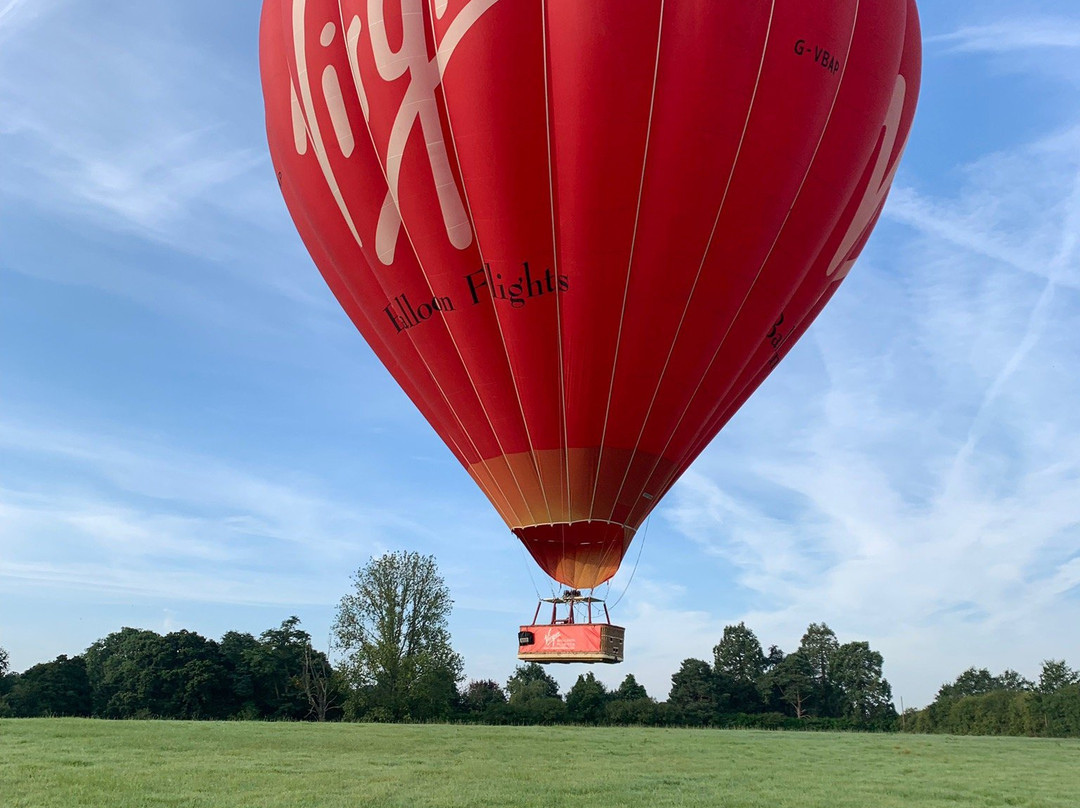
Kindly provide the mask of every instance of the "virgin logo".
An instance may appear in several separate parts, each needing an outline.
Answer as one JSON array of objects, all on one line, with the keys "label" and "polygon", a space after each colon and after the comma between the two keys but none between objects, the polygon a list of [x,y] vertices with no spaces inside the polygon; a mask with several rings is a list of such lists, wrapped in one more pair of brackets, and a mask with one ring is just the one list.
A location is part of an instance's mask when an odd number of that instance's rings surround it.
[{"label": "virgin logo", "polygon": [[904,141],[897,143],[898,136],[906,93],[906,82],[903,75],[899,75],[894,85],[891,101],[882,125],[881,140],[866,192],[862,199],[841,243],[827,269],[826,275],[838,281],[846,277],[856,260],[851,254],[854,248],[867,234],[884,202],[898,168],[901,155],[906,144],[906,135]]},{"label": "virgin logo", "polygon": [[553,630],[548,630],[545,634],[543,645],[544,649],[563,650],[572,650],[576,648],[576,643],[574,639],[565,635],[557,629]]},{"label": "virgin logo", "polygon": [[[379,213],[374,248],[382,264],[392,264],[402,225],[398,206],[403,159],[410,134],[420,126],[449,243],[461,250],[472,244],[472,228],[462,199],[454,180],[436,99],[446,66],[465,34],[497,0],[469,0],[448,25],[432,60],[428,55],[426,22],[422,10],[423,0],[400,0],[398,25],[402,33],[400,46],[395,50],[389,42],[383,0],[368,0],[364,18],[355,14],[348,23],[344,44],[364,121],[370,121],[367,89],[372,81],[395,82],[407,75],[408,85],[399,102],[385,145],[374,144],[386,176],[388,190]],[[294,92],[294,126],[304,128],[295,138],[298,151],[305,154],[310,141],[330,190],[358,243],[360,239],[335,177],[315,117],[308,71],[299,71],[299,96]],[[341,151],[347,159],[353,154],[355,142],[336,69],[330,64],[322,72],[322,91]],[[305,19],[306,0],[293,0],[293,33],[297,65],[307,65]],[[377,75],[362,70],[359,49],[366,30]],[[318,42],[328,48],[337,40],[334,22],[326,22]],[[447,0],[434,0],[435,15],[440,21],[446,12]]]}]

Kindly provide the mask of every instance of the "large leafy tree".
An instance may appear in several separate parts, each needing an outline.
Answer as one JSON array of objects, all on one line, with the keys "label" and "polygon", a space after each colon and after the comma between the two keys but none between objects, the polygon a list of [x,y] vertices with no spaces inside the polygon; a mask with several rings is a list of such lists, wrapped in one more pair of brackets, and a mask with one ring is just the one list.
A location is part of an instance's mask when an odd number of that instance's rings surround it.
[{"label": "large leafy tree", "polygon": [[759,680],[766,668],[766,660],[760,642],[752,630],[742,623],[726,626],[721,640],[714,648],[714,671],[718,685],[729,694],[728,708],[735,712],[755,712],[761,709],[763,702],[759,689]]},{"label": "large leafy tree", "polygon": [[165,657],[159,661],[160,669],[164,672],[167,704],[163,716],[192,719],[207,718],[226,718],[233,713],[235,706],[233,695],[228,685],[228,668],[217,643],[194,632],[183,630],[164,635]]},{"label": "large leafy tree", "polygon": [[268,690],[261,680],[258,661],[262,655],[262,648],[259,642],[252,634],[246,632],[228,631],[222,638],[219,646],[228,668],[229,685],[237,705],[237,716],[249,719],[267,717],[264,711],[264,695]]},{"label": "large leafy tree", "polygon": [[726,674],[736,681],[756,681],[763,671],[766,661],[761,645],[755,633],[742,622],[738,624],[725,626],[721,640],[714,648],[714,670]]},{"label": "large leafy tree", "polygon": [[296,616],[290,616],[277,627],[262,632],[257,639],[251,634],[232,631],[225,634],[220,643],[221,652],[228,662],[232,689],[239,703],[238,714],[245,717],[296,720],[311,718],[322,720],[333,714],[342,697],[339,681],[326,655],[313,647],[310,634],[301,628],[301,620]]},{"label": "large leafy tree", "polygon": [[349,710],[356,716],[387,720],[444,718],[452,712],[457,698],[457,683],[462,679],[463,659],[451,648],[448,619],[453,603],[433,557],[411,552],[395,552],[372,559],[353,576],[353,591],[341,599],[333,628],[337,646],[345,655],[345,672],[358,693]]},{"label": "large leafy tree", "polygon": [[832,678],[837,690],[843,716],[861,722],[866,722],[894,715],[891,686],[883,676],[883,658],[880,653],[872,650],[867,642],[851,642],[840,646],[834,654],[832,664]]},{"label": "large leafy tree", "polygon": [[632,673],[627,675],[618,687],[610,693],[605,708],[605,719],[608,723],[620,725],[651,725],[657,721],[657,703],[648,694],[645,687],[638,682]]}]

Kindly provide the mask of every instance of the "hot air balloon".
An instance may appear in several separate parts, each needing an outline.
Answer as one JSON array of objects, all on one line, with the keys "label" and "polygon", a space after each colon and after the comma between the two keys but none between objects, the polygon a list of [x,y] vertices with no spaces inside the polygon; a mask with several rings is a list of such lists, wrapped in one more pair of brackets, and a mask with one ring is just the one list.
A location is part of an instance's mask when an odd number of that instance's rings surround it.
[{"label": "hot air balloon", "polygon": [[622,657],[621,627],[594,629],[591,590],[614,575],[639,526],[683,472],[793,346],[847,275],[881,212],[914,116],[920,73],[920,28],[914,0],[265,0],[259,37],[269,150],[287,207],[316,265],[359,331],[542,569],[567,589],[551,605],[569,607],[569,617],[520,627],[521,658],[616,661]]}]

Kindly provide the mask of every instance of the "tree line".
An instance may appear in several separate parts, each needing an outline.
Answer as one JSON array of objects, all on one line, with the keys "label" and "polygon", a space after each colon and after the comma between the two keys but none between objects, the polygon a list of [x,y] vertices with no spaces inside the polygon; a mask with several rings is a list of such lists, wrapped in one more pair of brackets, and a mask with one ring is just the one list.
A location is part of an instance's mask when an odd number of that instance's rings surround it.
[{"label": "tree line", "polygon": [[652,698],[630,673],[612,690],[588,671],[565,694],[541,664],[520,664],[504,684],[490,680],[465,681],[463,659],[452,648],[447,621],[453,601],[432,556],[395,552],[373,559],[353,576],[353,590],[340,601],[332,631],[336,662],[317,649],[295,615],[259,635],[230,631],[217,642],[190,631],[162,633],[126,627],[92,644],[83,654],[36,665],[20,673],[8,672],[7,653],[0,647],[0,716],[87,716],[109,718],[234,719],[262,720],[455,721],[494,724],[564,724],[819,729],[1080,736],[1080,675],[1060,660],[1045,661],[1037,684],[1010,670],[998,676],[972,668],[941,688],[931,706],[898,715],[883,671],[884,659],[865,642],[841,642],[825,623],[812,623],[790,654],[771,644],[766,650],[745,622],[725,627],[710,660],[685,659],[672,676],[670,694],[662,701]]},{"label": "tree line", "polygon": [[1034,683],[1010,668],[995,677],[988,669],[970,668],[939,689],[933,702],[922,710],[906,710],[900,720],[900,729],[911,732],[965,735],[1018,735],[1052,737],[1080,737],[1080,673],[1068,666],[1064,660],[1045,660],[1042,664],[1038,681]]},{"label": "tree line", "polygon": [[124,628],[92,644],[84,653],[35,665],[20,674],[5,672],[0,679],[0,715],[22,717],[45,716],[81,716],[107,718],[244,719],[291,720],[332,717],[333,696],[321,705],[314,680],[335,678],[325,653],[314,649],[297,616],[288,618],[277,628],[259,635],[230,631],[218,643],[186,629],[162,635],[150,630]]},{"label": "tree line", "polygon": [[[787,656],[773,645],[765,655],[754,633],[743,624],[728,626],[714,650],[714,662],[687,658],[673,676],[669,699],[657,702],[630,673],[610,691],[591,671],[582,675],[564,695],[545,667],[535,663],[519,665],[504,685],[492,680],[464,681],[462,659],[452,649],[435,612],[394,607],[392,593],[383,587],[372,601],[350,595],[342,602],[334,632],[339,643],[353,643],[351,652],[334,666],[293,616],[259,635],[230,631],[217,642],[185,629],[164,634],[127,627],[93,643],[84,653],[36,665],[19,674],[6,672],[0,680],[0,715],[23,717],[56,715],[125,718],[407,721],[460,721],[495,724],[548,724],[565,723],[663,726],[790,726],[888,728],[895,719],[888,683],[880,676],[882,657],[863,643],[840,645],[829,627],[812,624],[798,650]],[[365,627],[361,612],[373,603],[383,604],[383,610],[371,610],[372,625]]]}]

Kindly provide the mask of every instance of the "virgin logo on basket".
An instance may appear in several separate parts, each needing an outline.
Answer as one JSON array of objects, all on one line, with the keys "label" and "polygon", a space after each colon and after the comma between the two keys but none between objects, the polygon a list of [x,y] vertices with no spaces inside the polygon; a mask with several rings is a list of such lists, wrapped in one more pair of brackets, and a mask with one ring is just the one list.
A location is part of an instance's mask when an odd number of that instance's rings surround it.
[{"label": "virgin logo on basket", "polygon": [[574,638],[563,634],[559,629],[549,629],[545,633],[542,645],[544,649],[561,650],[574,650],[577,644]]}]

